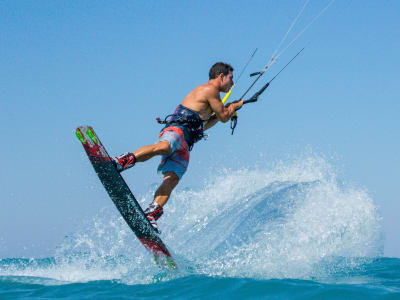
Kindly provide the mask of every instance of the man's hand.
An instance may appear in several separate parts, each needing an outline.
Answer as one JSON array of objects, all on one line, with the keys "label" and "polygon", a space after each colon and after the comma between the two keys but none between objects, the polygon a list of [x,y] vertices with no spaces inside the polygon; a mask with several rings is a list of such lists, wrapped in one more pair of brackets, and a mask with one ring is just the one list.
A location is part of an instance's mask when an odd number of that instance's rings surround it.
[{"label": "man's hand", "polygon": [[236,101],[235,102],[236,106],[235,111],[240,110],[244,103],[244,100],[238,100]]},{"label": "man's hand", "polygon": [[229,109],[230,109],[230,116],[235,112],[240,109],[243,105],[244,101],[242,100],[237,100],[226,104],[225,107]]}]

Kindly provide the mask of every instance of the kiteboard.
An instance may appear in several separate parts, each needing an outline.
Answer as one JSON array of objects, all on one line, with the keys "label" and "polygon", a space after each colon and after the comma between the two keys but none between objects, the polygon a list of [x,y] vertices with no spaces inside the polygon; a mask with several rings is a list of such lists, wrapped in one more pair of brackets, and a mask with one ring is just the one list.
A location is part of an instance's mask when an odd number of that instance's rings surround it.
[{"label": "kiteboard", "polygon": [[116,168],[102,143],[95,133],[92,127],[88,126],[79,126],[76,130],[76,135],[82,144],[95,171],[107,192],[122,216],[131,229],[146,249],[153,254],[156,262],[159,266],[175,269],[177,266],[167,248],[156,231],[145,216],[144,212],[137,201],[123,178]]}]

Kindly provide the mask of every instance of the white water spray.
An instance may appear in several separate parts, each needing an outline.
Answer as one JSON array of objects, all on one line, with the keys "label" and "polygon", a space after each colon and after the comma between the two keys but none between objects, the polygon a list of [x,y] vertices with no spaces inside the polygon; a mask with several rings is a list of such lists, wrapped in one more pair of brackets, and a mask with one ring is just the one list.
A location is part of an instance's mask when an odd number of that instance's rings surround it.
[{"label": "white water spray", "polygon": [[[96,280],[117,280],[130,284],[150,283],[156,280],[165,280],[190,274],[200,274],[210,276],[239,277],[266,279],[275,278],[323,278],[358,265],[361,258],[381,256],[383,250],[380,218],[372,199],[365,190],[339,184],[329,164],[321,158],[310,157],[289,164],[281,163],[270,169],[246,169],[231,171],[225,170],[208,178],[200,190],[176,190],[166,206],[164,215],[159,222],[163,239],[169,247],[180,268],[177,272],[165,275],[154,264],[149,254],[138,241],[115,209],[104,210],[91,221],[82,225],[82,229],[64,240],[57,250],[55,257],[45,264],[33,260],[18,264],[12,263],[8,266],[0,265],[0,275],[31,276],[54,279],[60,282],[84,282]],[[142,206],[147,204],[152,197],[152,190],[138,198]]]}]

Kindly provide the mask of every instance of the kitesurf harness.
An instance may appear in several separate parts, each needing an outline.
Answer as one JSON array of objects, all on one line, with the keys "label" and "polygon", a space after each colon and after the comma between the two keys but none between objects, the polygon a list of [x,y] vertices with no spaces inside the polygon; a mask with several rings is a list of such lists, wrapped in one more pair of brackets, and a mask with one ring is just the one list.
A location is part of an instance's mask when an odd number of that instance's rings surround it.
[{"label": "kitesurf harness", "polygon": [[176,109],[174,113],[167,116],[162,120],[159,118],[155,118],[159,124],[166,124],[165,128],[171,126],[177,126],[183,129],[184,136],[187,143],[189,147],[189,151],[193,149],[193,144],[197,142],[205,137],[203,125],[203,121],[198,113],[180,104]]}]

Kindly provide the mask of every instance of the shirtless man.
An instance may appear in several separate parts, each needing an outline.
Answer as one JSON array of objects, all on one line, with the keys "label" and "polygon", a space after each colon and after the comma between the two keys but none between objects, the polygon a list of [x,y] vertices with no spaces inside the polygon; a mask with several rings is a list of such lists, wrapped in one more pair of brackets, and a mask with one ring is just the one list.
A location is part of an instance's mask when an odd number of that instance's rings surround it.
[{"label": "shirtless man", "polygon": [[220,98],[220,92],[228,92],[233,84],[233,68],[228,64],[218,62],[212,66],[209,72],[209,81],[206,83],[197,87],[189,93],[168,120],[160,123],[166,124],[159,136],[159,140],[156,144],[144,146],[131,153],[127,153],[113,160],[119,172],[121,172],[131,167],[137,162],[143,162],[157,155],[162,156],[158,171],[162,172],[164,177],[162,183],[155,193],[153,201],[145,211],[146,216],[154,228],[159,232],[157,226],[156,221],[163,213],[163,207],[168,200],[173,190],[179,182],[186,170],[189,162],[189,153],[195,143],[204,137],[204,131],[212,127],[219,121],[224,123],[228,121],[236,110],[240,109],[243,104],[243,100],[231,103],[224,106]]}]

